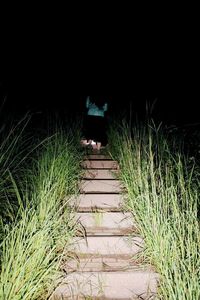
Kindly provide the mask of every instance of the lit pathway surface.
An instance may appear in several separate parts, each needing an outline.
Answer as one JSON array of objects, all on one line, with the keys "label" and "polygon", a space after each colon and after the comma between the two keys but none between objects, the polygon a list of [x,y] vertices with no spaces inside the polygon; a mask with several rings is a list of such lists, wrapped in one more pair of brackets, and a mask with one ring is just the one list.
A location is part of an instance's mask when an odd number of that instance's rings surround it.
[{"label": "lit pathway surface", "polygon": [[122,192],[123,188],[119,180],[115,179],[118,171],[118,164],[108,156],[100,154],[92,154],[86,156],[82,167],[86,170],[80,185],[81,194],[71,201],[71,205],[77,205],[77,210],[76,217],[82,228],[82,233],[78,236],[74,238],[74,245],[72,250],[75,254],[76,259],[67,262],[64,267],[66,273],[66,277],[50,298],[52,300],[63,299],[152,299],[156,299],[156,294],[158,275],[152,270],[151,266],[145,266],[140,263],[140,259],[138,255],[142,252],[144,246],[143,239],[137,233],[137,227],[130,212],[123,212],[122,206],[123,200]]}]

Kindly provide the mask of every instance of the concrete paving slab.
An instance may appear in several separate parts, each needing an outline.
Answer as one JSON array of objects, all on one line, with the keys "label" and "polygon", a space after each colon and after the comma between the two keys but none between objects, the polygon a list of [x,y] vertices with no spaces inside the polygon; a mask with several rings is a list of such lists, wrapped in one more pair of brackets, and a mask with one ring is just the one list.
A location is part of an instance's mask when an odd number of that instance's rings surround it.
[{"label": "concrete paving slab", "polygon": [[90,255],[94,254],[109,255],[133,255],[142,251],[143,247],[143,239],[140,237],[132,237],[124,236],[120,237],[116,236],[90,236],[86,238],[74,237],[73,240],[73,251],[78,255],[82,253],[85,254]]},{"label": "concrete paving slab", "polygon": [[92,211],[96,210],[101,209],[105,211],[121,211],[121,207],[123,203],[123,196],[119,194],[83,194],[73,197],[69,200],[69,205],[72,206],[77,206],[77,211]]},{"label": "concrete paving slab", "polygon": [[84,172],[83,177],[83,178],[92,179],[116,179],[117,177],[118,172],[119,172],[118,170],[114,170],[110,169],[111,170],[99,169],[88,169]]},{"label": "concrete paving slab", "polygon": [[120,193],[121,191],[121,182],[118,180],[82,180],[80,184],[80,192],[83,193]]},{"label": "concrete paving slab", "polygon": [[110,160],[111,161],[107,160],[86,160],[84,161],[83,161],[81,165],[82,165],[83,168],[87,168],[91,169],[95,168],[96,169],[118,169],[118,163],[116,161]]},{"label": "concrete paving slab", "polygon": [[107,299],[147,299],[156,299],[157,283],[158,275],[153,272],[147,271],[134,271],[132,272],[85,272],[79,273],[77,272],[69,274],[63,281],[61,285],[56,289],[50,300],[71,299],[83,299],[87,297],[91,299]]},{"label": "concrete paving slab", "polygon": [[96,227],[97,228],[98,228],[100,233],[102,229],[102,233],[106,230],[108,231],[124,229],[128,230],[132,230],[134,226],[132,214],[127,212],[126,213],[118,212],[100,212],[96,211],[98,212],[86,213],[76,213],[75,217],[77,221],[81,223],[85,228],[86,232],[91,231],[94,227],[94,232]]},{"label": "concrete paving slab", "polygon": [[[112,258],[101,256],[103,257],[96,258],[90,259],[92,258],[87,258],[75,259],[67,261],[63,266],[62,269],[64,269],[67,273],[72,272],[78,271],[79,272],[117,272],[122,271],[127,272],[131,272],[134,270],[147,270],[147,266],[143,266],[134,261],[129,258],[124,259],[120,258]],[[149,266],[148,270],[151,270],[150,266]]]}]

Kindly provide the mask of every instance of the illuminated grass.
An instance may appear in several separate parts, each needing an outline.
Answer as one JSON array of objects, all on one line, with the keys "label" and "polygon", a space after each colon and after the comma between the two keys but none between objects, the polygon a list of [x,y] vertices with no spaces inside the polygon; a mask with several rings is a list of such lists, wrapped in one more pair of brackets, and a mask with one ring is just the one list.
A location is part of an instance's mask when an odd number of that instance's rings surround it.
[{"label": "illuminated grass", "polygon": [[119,161],[121,172],[120,177],[125,187],[128,194],[126,205],[127,209],[131,211],[138,224],[141,235],[144,237],[146,246],[145,253],[146,260],[153,264],[160,275],[159,292],[161,299],[186,300],[196,300],[200,299],[200,286],[199,282],[200,274],[200,259],[199,257],[200,233],[197,215],[200,188],[199,183],[199,170],[194,161],[191,163],[182,152],[182,146],[177,141],[176,137],[170,141],[163,133],[161,128],[150,123],[146,126],[139,126],[138,124],[132,129],[124,123],[121,127],[114,125],[109,134],[110,148],[113,157]]},{"label": "illuminated grass", "polygon": [[[59,272],[62,260],[70,255],[68,247],[76,230],[76,225],[67,204],[68,196],[77,192],[77,182],[80,172],[80,164],[81,158],[78,152],[75,144],[77,136],[67,135],[59,130],[53,135],[42,142],[35,150],[31,158],[21,168],[19,176],[14,176],[7,170],[7,176],[12,184],[12,198],[15,193],[15,202],[17,210],[13,211],[12,222],[7,223],[3,220],[3,234],[4,238],[1,245],[1,270],[0,293],[0,299],[8,300],[27,299],[46,299],[47,295],[51,292],[53,285],[60,276]],[[9,200],[9,190],[6,190],[7,196]]]}]

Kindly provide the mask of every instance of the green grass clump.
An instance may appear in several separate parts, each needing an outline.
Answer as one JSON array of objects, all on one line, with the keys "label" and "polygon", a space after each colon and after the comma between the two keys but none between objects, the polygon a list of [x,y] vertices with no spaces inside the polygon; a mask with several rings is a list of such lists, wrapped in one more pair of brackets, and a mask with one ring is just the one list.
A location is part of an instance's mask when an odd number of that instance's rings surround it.
[{"label": "green grass clump", "polygon": [[121,171],[120,175],[127,192],[126,208],[131,211],[141,233],[145,240],[144,259],[152,264],[160,275],[159,288],[158,292],[161,299],[186,300],[196,300],[200,299],[200,260],[199,255],[200,249],[200,233],[198,220],[199,190],[200,192],[199,175],[199,167],[196,165],[194,157],[192,160],[183,153],[183,145],[178,142],[178,136],[173,138],[163,132],[161,126],[157,126],[152,122],[141,126],[137,123],[131,128],[124,121],[124,125],[116,125],[111,128],[109,132],[110,149],[111,153],[119,162]]},{"label": "green grass clump", "polygon": [[[14,121],[10,119],[9,122],[4,122],[0,127],[0,218],[8,222],[13,221],[13,217],[16,213],[18,208],[15,197],[15,193],[10,177],[9,172],[12,172],[13,175],[18,174],[21,167],[28,154],[31,150],[29,146],[29,139],[25,134],[25,130],[29,121],[31,116],[27,115],[19,121]],[[2,239],[2,228],[0,231],[0,239]]]},{"label": "green grass clump", "polygon": [[[68,135],[59,129],[57,129],[56,133],[42,141],[34,150],[31,154],[20,167],[19,174],[16,172],[12,173],[9,167],[5,170],[6,178],[9,184],[6,188],[6,184],[0,186],[2,194],[7,196],[7,202],[2,203],[2,207],[10,207],[9,211],[11,215],[9,223],[6,218],[2,217],[2,224],[1,265],[0,299],[9,300],[28,299],[46,299],[51,292],[60,275],[61,262],[70,255],[70,245],[72,236],[75,234],[76,226],[73,216],[68,207],[69,196],[78,192],[77,184],[80,172],[80,165],[81,157],[77,149],[77,134],[72,135],[71,130]],[[13,143],[13,151],[18,154],[17,143]],[[2,151],[2,157],[6,151],[6,147]],[[16,167],[18,163],[16,158]],[[12,208],[15,203],[15,209]],[[10,202],[10,199],[15,202]]]}]

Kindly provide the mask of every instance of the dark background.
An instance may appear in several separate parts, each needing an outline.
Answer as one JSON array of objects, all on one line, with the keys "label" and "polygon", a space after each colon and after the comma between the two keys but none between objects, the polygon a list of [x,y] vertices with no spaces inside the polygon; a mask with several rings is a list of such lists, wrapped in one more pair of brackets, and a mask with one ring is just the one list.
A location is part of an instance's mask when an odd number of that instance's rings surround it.
[{"label": "dark background", "polygon": [[[4,78],[0,80],[0,97],[1,105],[4,101],[3,109],[0,114],[5,114],[8,112],[14,115],[22,115],[28,111],[35,113],[45,114],[47,111],[52,112],[57,111],[61,118],[66,114],[77,115],[77,113],[82,113],[85,109],[85,102],[87,95],[95,94],[93,89],[81,90],[80,91],[78,86],[72,90],[67,83],[55,83],[54,81],[44,82],[31,81],[27,80],[9,80],[8,78]],[[148,91],[134,91],[134,84],[131,91],[122,92],[120,89],[105,91],[106,90],[94,91],[96,95],[104,94],[104,98],[109,104],[109,113],[112,114],[119,115],[125,113],[125,109],[128,114],[137,114],[141,119],[144,118],[146,110],[146,104],[149,103],[150,107],[154,102],[153,116],[155,120],[171,124],[180,125],[195,124],[200,122],[199,98],[190,91],[185,91],[183,85],[182,90],[165,90],[164,92],[152,91],[148,93]],[[107,93],[111,94],[106,96]]]}]

